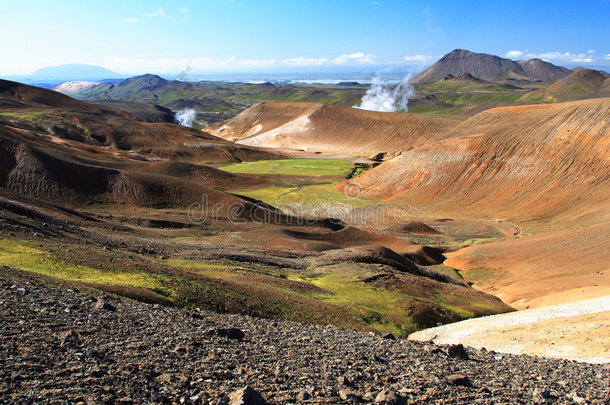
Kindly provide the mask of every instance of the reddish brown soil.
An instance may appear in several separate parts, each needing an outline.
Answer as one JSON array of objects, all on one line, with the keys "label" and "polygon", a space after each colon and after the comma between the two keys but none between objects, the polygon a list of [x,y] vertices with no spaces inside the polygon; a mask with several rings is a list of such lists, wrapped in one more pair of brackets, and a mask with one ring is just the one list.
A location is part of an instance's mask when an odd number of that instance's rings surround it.
[{"label": "reddish brown soil", "polygon": [[[610,252],[609,222],[610,214],[610,99],[593,99],[549,105],[503,107],[484,111],[469,119],[452,131],[449,139],[410,150],[344,184],[355,184],[364,189],[364,195],[406,202],[428,215],[496,220],[498,228],[510,240],[471,247],[452,254],[446,265],[465,271],[465,278],[475,281],[477,287],[494,294],[519,308],[549,304],[607,294],[610,286],[608,259]],[[524,236],[529,232],[551,232],[534,236]]]},{"label": "reddish brown soil", "polygon": [[302,103],[278,102],[256,104],[229,121],[216,125],[208,130],[215,135],[246,145],[280,148],[303,149],[310,152],[365,156],[372,156],[379,153],[394,155],[403,150],[445,138],[447,131],[455,126],[462,120],[454,117],[424,114],[384,113],[330,105]]},{"label": "reddish brown soil", "polygon": [[493,219],[501,218],[520,223],[540,223],[553,221],[564,227],[568,223],[583,225],[598,223],[610,219],[610,171],[608,165],[610,142],[610,99],[596,99],[551,105],[506,107],[487,110],[469,119],[452,131],[449,139],[412,149],[348,182],[363,187],[367,196],[399,200],[425,207],[439,213],[452,213]]},{"label": "reddish brown soil", "polygon": [[578,229],[547,233],[500,242],[470,247],[448,254],[449,258],[444,264],[462,270],[465,279],[474,279],[476,287],[495,295],[516,308],[530,308],[573,301],[577,298],[581,299],[605,295],[610,291],[610,267],[608,260],[610,249],[610,222],[604,223]]},{"label": "reddish brown soil", "polygon": [[317,229],[306,229],[298,227],[283,227],[275,229],[269,229],[249,231],[242,231],[208,237],[204,240],[223,244],[241,245],[245,244],[264,247],[269,249],[288,250],[303,252],[321,252],[346,248],[364,246],[381,246],[389,249],[417,263],[425,265],[439,264],[443,262],[445,258],[440,250],[416,244],[405,238],[389,235],[348,226],[343,229],[334,231],[327,229],[323,230]]}]

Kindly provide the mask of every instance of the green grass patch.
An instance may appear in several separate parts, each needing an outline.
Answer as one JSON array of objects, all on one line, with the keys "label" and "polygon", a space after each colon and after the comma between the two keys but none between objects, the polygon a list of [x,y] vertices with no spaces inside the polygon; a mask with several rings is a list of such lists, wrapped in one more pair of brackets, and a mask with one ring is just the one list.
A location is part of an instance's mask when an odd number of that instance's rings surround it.
[{"label": "green grass patch", "polygon": [[0,112],[0,119],[6,119],[10,120],[26,122],[31,124],[38,125],[42,124],[45,119],[58,119],[58,117],[53,117],[52,115],[42,112]]},{"label": "green grass patch", "polygon": [[586,93],[591,90],[581,86],[572,86],[571,88],[570,86],[570,91],[576,93]]},{"label": "green grass patch", "polygon": [[298,187],[287,187],[272,185],[273,186],[264,187],[259,189],[242,191],[240,190],[234,191],[238,194],[257,199],[271,205],[276,205],[281,198],[289,193],[293,193]]},{"label": "green grass patch", "polygon": [[255,190],[235,191],[236,193],[260,200],[278,208],[285,212],[296,215],[319,216],[333,217],[338,218],[349,215],[355,209],[366,207],[375,210],[379,205],[378,201],[362,198],[357,198],[347,195],[342,192],[338,191],[334,188],[339,182],[334,182],[329,184],[320,184],[306,185],[298,187],[292,187],[270,186]]},{"label": "green grass patch", "polygon": [[162,282],[164,276],[134,271],[109,270],[70,263],[56,257],[52,254],[36,248],[31,247],[18,241],[7,239],[0,239],[0,265],[11,267],[46,275],[65,280],[102,284],[142,287],[169,297],[173,296],[173,291],[165,287]]},{"label": "green grass patch", "polygon": [[484,244],[498,241],[502,239],[502,237],[485,237],[481,238],[472,238],[462,241],[459,242],[459,244],[464,245],[468,245],[470,246]]},{"label": "green grass patch", "polygon": [[190,269],[205,269],[216,270],[239,269],[249,269],[242,266],[230,264],[204,262],[195,260],[183,259],[169,259],[165,260],[159,261],[160,263],[175,267]]},{"label": "green grass patch", "polygon": [[447,109],[440,108],[436,108],[425,106],[416,106],[414,107],[409,107],[409,113],[430,114],[444,114],[451,115],[455,114],[458,110],[459,109],[453,108],[445,108]]},{"label": "green grass patch", "polygon": [[408,298],[405,294],[371,286],[359,281],[356,276],[348,271],[337,271],[318,277],[308,277],[303,280],[311,283],[332,293],[317,296],[316,298],[325,301],[348,308],[356,313],[358,318],[379,332],[391,332],[400,336],[406,336],[418,328],[402,305]]},{"label": "green grass patch", "polygon": [[476,282],[487,282],[487,281],[500,279],[502,275],[506,273],[506,272],[500,269],[477,268],[475,269],[469,269],[464,272],[463,273],[466,280]]},{"label": "green grass patch", "polygon": [[249,272],[256,273],[268,276],[280,278],[287,278],[285,274],[277,272],[274,272],[259,268],[244,266],[240,263],[214,263],[185,259],[170,259],[168,260],[162,260],[160,264],[168,265],[174,267],[194,271],[199,274],[209,276],[213,278],[224,279],[232,278],[236,275],[235,270],[239,270]]},{"label": "green grass patch", "polygon": [[438,264],[440,265],[429,265],[425,267],[427,267],[434,270],[438,272],[449,276],[456,280],[463,282],[465,281],[463,279],[456,270],[443,264]]},{"label": "green grass patch", "polygon": [[303,175],[313,176],[322,175],[345,175],[349,173],[353,166],[351,162],[345,160],[335,159],[288,159],[284,160],[269,160],[250,162],[246,162],[220,167],[220,169],[230,172],[237,173],[264,174]]}]

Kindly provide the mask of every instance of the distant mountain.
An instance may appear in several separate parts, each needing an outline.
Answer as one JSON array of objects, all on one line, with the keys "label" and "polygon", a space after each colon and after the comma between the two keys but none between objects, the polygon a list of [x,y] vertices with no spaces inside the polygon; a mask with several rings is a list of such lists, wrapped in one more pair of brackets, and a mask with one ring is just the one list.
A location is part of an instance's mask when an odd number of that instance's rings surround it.
[{"label": "distant mountain", "polygon": [[53,82],[78,81],[98,81],[104,79],[117,79],[124,78],[124,76],[120,74],[99,66],[80,64],[66,64],[62,65],[47,67],[39,69],[31,75],[27,76],[31,81],[40,82],[46,81]]},{"label": "distant mountain", "polygon": [[144,74],[146,75],[136,76],[125,80],[118,85],[118,88],[130,88],[134,87],[140,89],[144,89],[151,90],[169,83],[169,81],[159,76],[151,74]]},{"label": "distant mountain", "polygon": [[556,80],[564,77],[571,73],[570,70],[536,59],[525,61],[515,61],[497,56],[481,53],[476,53],[461,49],[456,49],[444,56],[430,67],[413,78],[412,83],[427,83],[439,81],[448,76],[460,76],[464,74],[469,74],[478,79],[489,81],[496,81],[508,79],[537,80]]},{"label": "distant mountain", "polygon": [[540,59],[531,59],[529,60],[521,60],[517,62],[521,67],[526,75],[531,78],[541,80],[556,80],[561,79],[573,72],[569,69],[551,64]]},{"label": "distant mountain", "polygon": [[241,83],[211,82],[207,81],[191,82],[175,80],[169,81],[157,75],[147,74],[120,81],[103,83],[78,93],[74,93],[73,97],[84,100],[117,100],[157,104],[175,111],[190,108],[197,110],[199,118],[213,124],[233,117],[256,102],[263,101],[280,101],[284,100],[327,103],[348,106],[358,105],[368,86],[354,85],[336,86],[322,86],[303,84]]},{"label": "distant mountain", "polygon": [[588,69],[580,68],[567,76],[542,89],[525,94],[520,100],[523,101],[536,101],[555,102],[577,100],[600,97],[610,97],[610,76],[606,72]]},{"label": "distant mountain", "polygon": [[111,82],[100,84],[84,91],[76,96],[84,99],[109,99],[138,102],[149,102],[156,103],[158,98],[158,93],[164,91],[166,86],[171,83],[159,76],[151,74],[143,75],[129,78],[120,82]]}]

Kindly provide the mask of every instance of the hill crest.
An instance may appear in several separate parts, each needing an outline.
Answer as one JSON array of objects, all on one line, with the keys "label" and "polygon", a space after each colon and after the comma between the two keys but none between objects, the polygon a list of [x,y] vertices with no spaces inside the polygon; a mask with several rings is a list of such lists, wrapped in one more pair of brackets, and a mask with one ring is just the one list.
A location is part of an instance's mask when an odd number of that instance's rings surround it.
[{"label": "hill crest", "polygon": [[497,81],[507,79],[538,80],[555,80],[567,76],[571,71],[565,68],[559,67],[539,59],[533,59],[526,61],[515,61],[497,56],[483,53],[477,53],[462,49],[455,49],[444,56],[427,69],[411,79],[413,83],[426,83],[439,81],[450,75],[457,76],[469,74],[479,79],[489,81]]}]

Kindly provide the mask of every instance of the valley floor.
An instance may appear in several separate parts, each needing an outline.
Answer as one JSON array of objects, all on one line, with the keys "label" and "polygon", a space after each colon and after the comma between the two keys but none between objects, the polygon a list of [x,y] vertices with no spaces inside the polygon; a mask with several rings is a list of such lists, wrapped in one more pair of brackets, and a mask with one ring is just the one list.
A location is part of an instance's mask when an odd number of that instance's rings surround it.
[{"label": "valley floor", "polygon": [[[230,393],[246,386],[258,391],[270,403],[354,403],[359,402],[414,403],[607,403],[610,370],[603,366],[525,356],[500,355],[491,351],[439,346],[400,340],[383,339],[374,335],[327,327],[200,311],[175,309],[103,296],[96,290],[76,290],[66,282],[45,280],[44,285],[27,273],[5,270],[0,271],[0,400],[14,403],[58,401],[97,403],[228,403]],[[223,337],[221,328],[239,328],[245,335],[242,340]]]}]

